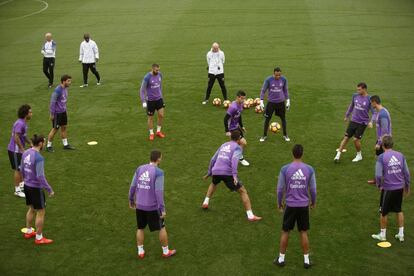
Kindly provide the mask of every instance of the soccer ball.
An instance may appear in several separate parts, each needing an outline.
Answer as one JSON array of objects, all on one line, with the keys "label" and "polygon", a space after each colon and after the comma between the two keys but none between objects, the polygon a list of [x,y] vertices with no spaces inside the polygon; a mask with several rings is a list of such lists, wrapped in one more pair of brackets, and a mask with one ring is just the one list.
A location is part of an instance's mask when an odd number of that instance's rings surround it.
[{"label": "soccer ball", "polygon": [[248,102],[250,106],[253,106],[254,104],[254,100],[252,98],[248,98],[246,101]]},{"label": "soccer ball", "polygon": [[250,103],[248,101],[244,101],[243,104],[243,108],[245,109],[249,109],[250,107]]},{"label": "soccer ball", "polygon": [[226,108],[228,108],[230,106],[231,102],[232,101],[226,100],[223,102],[223,107]]},{"label": "soccer ball", "polygon": [[213,105],[216,106],[220,106],[221,104],[221,99],[219,98],[214,98],[212,102]]},{"label": "soccer ball", "polygon": [[263,113],[264,112],[263,108],[259,105],[256,105],[255,110],[256,113]]},{"label": "soccer ball", "polygon": [[272,122],[269,127],[269,130],[274,133],[278,133],[279,132],[281,128],[280,124],[276,122]]},{"label": "soccer ball", "polygon": [[255,98],[254,101],[254,105],[257,105],[255,106],[260,105],[260,100],[261,102],[260,98]]}]

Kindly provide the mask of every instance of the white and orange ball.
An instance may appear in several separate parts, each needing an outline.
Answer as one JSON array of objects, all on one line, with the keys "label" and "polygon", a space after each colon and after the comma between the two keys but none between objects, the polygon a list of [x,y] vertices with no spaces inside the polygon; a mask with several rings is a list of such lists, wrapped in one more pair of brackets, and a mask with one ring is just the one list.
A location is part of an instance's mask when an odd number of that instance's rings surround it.
[{"label": "white and orange ball", "polygon": [[274,133],[278,133],[279,132],[281,128],[280,124],[276,122],[272,122],[269,126],[269,130]]},{"label": "white and orange ball", "polygon": [[230,106],[231,102],[232,101],[226,100],[224,101],[223,102],[223,106],[224,108],[228,108]]},{"label": "white and orange ball", "polygon": [[254,101],[254,105],[257,105],[255,106],[260,105],[260,100],[261,102],[260,98],[255,98]]},{"label": "white and orange ball", "polygon": [[254,99],[250,98],[249,98],[245,101],[249,102],[249,105],[252,106],[254,105]]},{"label": "white and orange ball", "polygon": [[250,107],[250,102],[246,100],[246,101],[243,102],[243,108],[245,109],[249,109]]},{"label": "white and orange ball", "polygon": [[263,113],[264,112],[263,108],[259,105],[256,105],[255,108],[255,112],[258,113]]},{"label": "white and orange ball", "polygon": [[220,106],[221,104],[222,103],[220,98],[214,98],[212,102],[213,105],[216,106]]}]

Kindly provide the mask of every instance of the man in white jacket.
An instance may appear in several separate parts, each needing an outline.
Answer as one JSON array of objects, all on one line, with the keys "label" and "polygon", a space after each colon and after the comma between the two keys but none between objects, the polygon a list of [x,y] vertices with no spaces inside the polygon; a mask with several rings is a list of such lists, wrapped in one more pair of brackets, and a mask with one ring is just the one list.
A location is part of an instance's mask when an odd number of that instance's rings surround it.
[{"label": "man in white jacket", "polygon": [[207,87],[205,99],[202,104],[208,103],[212,88],[216,79],[217,79],[221,88],[224,100],[227,100],[227,92],[224,81],[224,70],[225,56],[223,51],[221,51],[218,42],[213,42],[211,50],[207,53],[208,73],[208,87]]},{"label": "man in white jacket", "polygon": [[96,69],[96,62],[98,62],[99,58],[99,52],[97,44],[91,38],[90,40],[90,35],[86,33],[85,35],[84,33],[84,41],[81,42],[80,47],[80,53],[79,60],[82,64],[83,70],[83,81],[84,79],[83,85],[79,86],[82,88],[88,86],[88,73],[89,69],[90,69],[97,79],[97,85],[100,85],[100,77],[99,73]]},{"label": "man in white jacket", "polygon": [[46,33],[45,36],[45,41],[41,50],[42,55],[44,56],[43,61],[43,72],[48,79],[49,84],[48,85],[49,89],[53,86],[54,72],[55,61],[56,51],[56,44],[54,40],[52,38],[52,34],[50,33]]}]

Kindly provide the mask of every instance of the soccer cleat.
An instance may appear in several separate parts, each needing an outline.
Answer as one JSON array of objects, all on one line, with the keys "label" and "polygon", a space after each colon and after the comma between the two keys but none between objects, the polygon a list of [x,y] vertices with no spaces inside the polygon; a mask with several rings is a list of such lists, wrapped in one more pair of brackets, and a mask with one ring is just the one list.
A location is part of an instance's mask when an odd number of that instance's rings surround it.
[{"label": "soccer cleat", "polygon": [[207,210],[209,206],[207,205],[209,204],[202,204],[202,209]]},{"label": "soccer cleat", "polygon": [[54,152],[54,150],[52,146],[48,147],[46,147],[46,151],[49,152]]},{"label": "soccer cleat", "polygon": [[139,254],[138,253],[137,258],[142,259],[144,259],[145,255],[145,251],[144,253]]},{"label": "soccer cleat", "polygon": [[287,136],[283,136],[283,137],[286,142],[290,142],[290,138],[286,135]]},{"label": "soccer cleat", "polygon": [[82,88],[88,87],[88,84],[83,84],[79,87]]},{"label": "soccer cleat", "polygon": [[208,100],[205,100],[201,103],[204,105],[206,105],[208,102]]},{"label": "soccer cleat", "polygon": [[279,258],[277,257],[273,260],[273,264],[278,265],[280,267],[284,267],[285,266],[285,262],[283,261],[284,262],[279,262]]},{"label": "soccer cleat", "polygon": [[25,239],[29,239],[35,237],[36,236],[36,232],[34,231],[30,232],[32,233],[25,233],[24,236]]},{"label": "soccer cleat", "polygon": [[304,263],[304,267],[305,269],[309,269],[312,265],[311,263]]},{"label": "soccer cleat", "polygon": [[381,233],[377,234],[373,234],[370,236],[374,239],[376,239],[382,241],[386,241],[386,237],[381,235]]},{"label": "soccer cleat", "polygon": [[263,220],[261,219],[263,218],[255,215],[251,218],[248,218],[249,221],[252,222]]},{"label": "soccer cleat", "polygon": [[267,138],[267,136],[262,136],[259,140],[260,142],[264,142]]},{"label": "soccer cleat", "polygon": [[157,136],[160,138],[165,138],[165,134],[160,131],[157,131],[156,133],[156,137]]},{"label": "soccer cleat", "polygon": [[395,236],[395,240],[396,239],[401,242],[404,242],[404,235],[402,235],[396,234]]},{"label": "soccer cleat", "polygon": [[150,134],[149,136],[149,140],[152,141],[154,140],[155,136],[154,134]]},{"label": "soccer cleat", "polygon": [[351,161],[354,162],[358,162],[362,160],[362,158],[363,160],[362,155],[356,155],[356,157]]},{"label": "soccer cleat", "polygon": [[46,237],[42,237],[42,239],[38,240],[39,239],[35,239],[35,244],[37,245],[48,244],[53,243],[53,240],[45,238]]},{"label": "soccer cleat", "polygon": [[338,163],[340,159],[341,153],[338,151],[334,159],[334,162],[337,163]]},{"label": "soccer cleat", "polygon": [[99,86],[102,84],[99,82],[98,81],[96,85]]},{"label": "soccer cleat", "polygon": [[248,166],[251,164],[249,162],[244,159],[240,160],[240,163],[244,166]]},{"label": "soccer cleat", "polygon": [[25,198],[25,196],[24,192],[23,192],[20,190],[17,191],[16,192],[15,190],[14,195],[21,198]]},{"label": "soccer cleat", "polygon": [[177,251],[174,249],[170,249],[168,253],[166,254],[162,254],[163,259],[164,258],[168,258],[171,257],[175,255]]},{"label": "soccer cleat", "polygon": [[69,145],[64,146],[63,148],[66,150],[75,150],[75,148],[68,144]]}]

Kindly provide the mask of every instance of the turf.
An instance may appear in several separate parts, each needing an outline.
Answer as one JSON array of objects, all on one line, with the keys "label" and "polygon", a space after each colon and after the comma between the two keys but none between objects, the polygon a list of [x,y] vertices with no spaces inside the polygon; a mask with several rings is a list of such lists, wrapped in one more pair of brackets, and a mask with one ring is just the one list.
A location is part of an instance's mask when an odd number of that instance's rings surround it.
[{"label": "turf", "polygon": [[[346,126],[342,120],[357,82],[366,80],[371,94],[379,94],[392,116],[396,148],[406,155],[409,165],[414,166],[414,151],[412,147],[414,87],[414,2],[407,0],[330,1],[326,0],[207,1],[171,0],[158,2],[129,0],[119,1],[66,1],[50,0],[48,9],[39,14],[17,19],[44,7],[40,2],[25,0],[0,3],[0,124],[1,166],[0,183],[0,275],[7,275],[213,275],[267,275],[281,273],[292,275],[304,274],[297,233],[292,233],[287,255],[287,266],[281,270],[271,263],[278,250],[281,216],[276,209],[276,177],[281,166],[290,161],[290,150],[294,142],[305,146],[305,160],[316,168],[318,187],[318,207],[311,212],[311,259],[316,265],[306,273],[317,275],[413,275],[414,206],[412,198],[407,198],[403,205],[406,216],[406,241],[403,245],[393,241],[390,249],[380,249],[370,235],[379,230],[377,207],[380,194],[365,181],[373,176],[375,132],[368,129],[363,140],[364,161],[352,165],[354,150],[350,145],[341,163],[336,165],[331,161]],[[222,124],[224,109],[201,105],[207,81],[205,55],[211,43],[218,40],[226,54],[226,83],[231,96],[238,89],[246,89],[248,96],[257,97],[263,81],[276,65],[280,65],[289,81],[292,106],[287,118],[291,143],[283,143],[280,134],[270,136],[266,143],[259,144],[263,119],[251,110],[244,111],[248,143],[245,155],[252,167],[240,169],[240,175],[250,194],[254,211],[265,218],[260,223],[248,223],[238,197],[221,186],[211,203],[211,210],[203,212],[200,207],[208,184],[201,179],[216,148],[225,141]],[[40,47],[44,33],[51,31],[58,44],[55,78],[67,72],[74,77],[68,103],[69,121],[69,140],[78,150],[64,153],[57,138],[55,154],[45,153],[47,177],[57,195],[48,201],[45,235],[56,240],[52,246],[37,247],[22,238],[19,229],[24,226],[25,202],[12,196],[12,175],[5,151],[18,106],[24,103],[31,103],[34,115],[29,124],[29,133],[49,133],[48,106],[51,91],[41,71]],[[177,257],[162,261],[157,235],[147,232],[145,244],[147,256],[143,261],[136,259],[134,212],[128,209],[127,195],[133,172],[138,165],[147,162],[149,151],[157,147],[164,152],[162,167],[166,174],[167,227],[171,246],[178,250]],[[164,76],[164,93],[167,106],[165,125],[166,139],[147,142],[146,117],[138,101],[138,89],[141,80],[152,62],[159,62]],[[84,32],[90,32],[100,47],[101,57],[98,67],[104,85],[81,90],[81,66],[77,63],[78,47]],[[391,216],[388,235],[390,239],[397,230],[395,221]],[[85,143],[95,139],[100,143],[93,147]],[[220,95],[217,83],[211,97]]]}]

